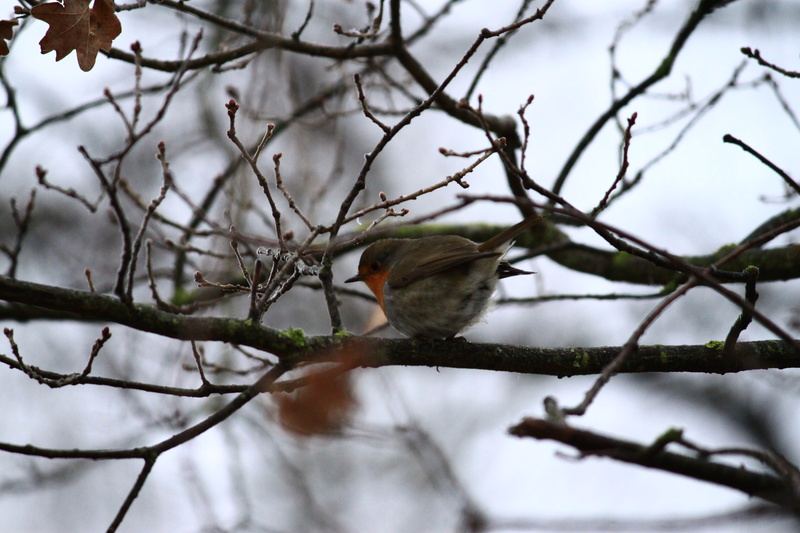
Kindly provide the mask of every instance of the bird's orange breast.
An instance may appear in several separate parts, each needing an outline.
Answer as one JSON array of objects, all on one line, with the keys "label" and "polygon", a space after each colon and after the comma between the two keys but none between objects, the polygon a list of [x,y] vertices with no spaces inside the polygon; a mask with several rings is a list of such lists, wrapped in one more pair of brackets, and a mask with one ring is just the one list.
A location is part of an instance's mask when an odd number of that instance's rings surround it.
[{"label": "bird's orange breast", "polygon": [[390,274],[389,269],[386,268],[376,272],[371,273],[364,278],[363,281],[374,294],[381,308],[385,311],[384,294],[383,288]]}]

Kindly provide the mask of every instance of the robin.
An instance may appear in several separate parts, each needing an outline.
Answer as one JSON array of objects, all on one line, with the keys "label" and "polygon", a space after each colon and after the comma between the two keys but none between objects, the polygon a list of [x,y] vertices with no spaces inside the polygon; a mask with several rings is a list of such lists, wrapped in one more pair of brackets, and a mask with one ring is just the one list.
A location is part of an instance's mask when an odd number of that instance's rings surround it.
[{"label": "robin", "polygon": [[453,235],[435,236],[412,239],[381,239],[365,249],[360,259],[357,275],[345,280],[346,283],[363,281],[374,294],[389,322],[395,329],[408,336],[435,339],[449,339],[481,318],[500,278],[532,273],[512,267],[503,257],[512,245],[515,238],[541,220],[541,215],[529,217],[480,244],[463,237]]}]

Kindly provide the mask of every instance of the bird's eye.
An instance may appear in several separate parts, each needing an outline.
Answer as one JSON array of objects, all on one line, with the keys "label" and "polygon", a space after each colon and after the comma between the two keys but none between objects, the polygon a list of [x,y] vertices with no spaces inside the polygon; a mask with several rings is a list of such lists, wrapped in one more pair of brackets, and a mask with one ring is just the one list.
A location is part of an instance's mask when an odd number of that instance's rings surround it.
[{"label": "bird's eye", "polygon": [[381,263],[377,261],[373,261],[369,266],[370,270],[374,272],[378,271],[380,269],[381,265]]}]

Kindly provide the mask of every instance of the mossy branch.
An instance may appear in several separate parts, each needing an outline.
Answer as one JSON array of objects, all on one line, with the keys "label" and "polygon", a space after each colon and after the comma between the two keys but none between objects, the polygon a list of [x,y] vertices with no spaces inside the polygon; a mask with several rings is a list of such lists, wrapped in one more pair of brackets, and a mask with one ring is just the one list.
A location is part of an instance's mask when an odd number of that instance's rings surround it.
[{"label": "mossy branch", "polygon": [[[246,319],[219,317],[198,317],[169,313],[145,304],[126,305],[113,296],[31,283],[0,276],[0,299],[9,302],[2,314],[11,318],[17,308],[28,321],[32,315],[22,306],[35,306],[62,313],[73,319],[100,321],[119,324],[144,332],[181,340],[212,341],[238,344],[273,354],[290,366],[302,362],[340,360],[346,357],[359,361],[360,366],[376,367],[397,365],[464,368],[559,376],[598,374],[619,352],[620,347],[547,348],[447,341],[419,341],[411,339],[383,339],[346,335],[306,336],[298,329],[283,331],[263,326]],[[643,346],[619,369],[619,373],[656,372],[690,372],[723,373],[766,368],[800,368],[800,355],[787,343],[779,341],[737,342],[735,357],[725,357],[720,342],[697,346]]]}]

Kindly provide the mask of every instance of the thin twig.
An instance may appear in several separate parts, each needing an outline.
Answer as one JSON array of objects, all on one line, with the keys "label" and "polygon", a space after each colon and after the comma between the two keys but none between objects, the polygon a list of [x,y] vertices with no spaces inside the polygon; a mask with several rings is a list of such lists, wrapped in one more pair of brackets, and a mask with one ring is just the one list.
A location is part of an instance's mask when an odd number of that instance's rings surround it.
[{"label": "thin twig", "polygon": [[[729,357],[735,357],[735,352],[736,344],[740,334],[747,328],[752,321],[753,317],[752,312],[747,309],[742,309],[741,313],[732,326],[726,338],[722,351],[724,356]],[[745,299],[754,307],[759,296],[756,288],[756,283],[758,279],[759,269],[754,266],[750,266],[743,271],[747,277],[745,285]]]},{"label": "thin twig", "polygon": [[244,260],[239,250],[239,244],[236,235],[236,227],[231,225],[231,232],[230,245],[232,249],[241,273],[248,286],[253,286],[253,281],[244,262]]},{"label": "thin twig", "polygon": [[361,77],[359,73],[354,73],[354,80],[358,94],[358,98],[363,114],[380,128],[384,133],[388,133],[390,129],[387,125],[380,121],[370,110],[366,102],[366,98],[361,81]]},{"label": "thin twig", "polygon": [[[275,203],[267,181],[259,169],[256,157],[251,156],[236,134],[236,127],[235,120],[239,105],[232,99],[225,105],[228,111],[229,121],[229,127],[227,135],[238,149],[256,177],[269,203],[275,223],[276,236],[278,240],[281,250],[286,250],[281,227],[281,214]],[[271,133],[268,125],[267,133],[262,140],[262,144]]]},{"label": "thin twig", "polygon": [[738,146],[755,157],[764,164],[779,175],[784,180],[787,185],[793,189],[796,193],[800,194],[800,185],[784,171],[746,143],[728,133],[723,136],[723,142],[734,144]]},{"label": "thin twig", "polygon": [[291,33],[291,38],[299,41],[300,37],[310,21],[313,15],[315,4],[315,0],[309,0],[309,6],[305,17],[302,23],[299,28]]},{"label": "thin twig", "polygon": [[526,305],[543,303],[553,301],[578,300],[641,300],[659,298],[664,296],[664,291],[654,292],[656,293],[638,294],[615,293],[595,294],[559,294],[545,295],[526,298],[499,298],[496,303],[499,305]]},{"label": "thin twig", "polygon": [[153,455],[145,457],[143,466],[134,484],[131,488],[123,503],[114,518],[112,522],[107,529],[106,533],[113,533],[117,531],[134,501],[138,496],[146,481],[159,455]]},{"label": "thin twig", "polygon": [[91,270],[87,267],[84,272],[90,292],[94,294],[95,290],[94,284],[92,278]]},{"label": "thin twig", "polygon": [[[373,204],[345,217],[343,223],[350,222],[356,220],[369,213],[381,209],[385,210],[396,205],[416,199],[431,192],[444,187],[454,182],[458,183],[461,187],[466,189],[470,185],[463,179],[469,174],[475,170],[478,166],[490,157],[496,152],[496,148],[483,150],[481,155],[472,164],[434,184],[406,195],[401,195],[393,199],[389,200],[382,196],[380,202]],[[498,139],[498,146],[503,147],[504,143],[502,139]],[[444,155],[452,155],[445,152]]]},{"label": "thin twig", "polygon": [[[582,416],[597,396],[600,391],[636,351],[639,345],[639,339],[652,324],[674,301],[683,296],[691,289],[698,285],[699,280],[693,277],[679,288],[663,299],[640,323],[630,336],[616,357],[604,367],[600,375],[586,392],[581,403],[574,407],[561,409],[563,415],[573,415]],[[554,398],[549,397],[544,401],[555,404]]]},{"label": "thin twig", "polygon": [[114,285],[114,294],[124,302],[130,304],[129,294],[125,287],[125,282],[130,265],[132,241],[130,224],[121,204],[116,185],[105,175],[101,162],[90,156],[85,146],[79,146],[78,150],[90,165],[101,184],[110,203],[112,211],[116,219],[122,239],[122,251]]},{"label": "thin twig", "polygon": [[[384,220],[391,217],[403,217],[409,213],[409,209],[403,208],[397,213],[393,208],[389,207],[386,208],[384,213],[371,222],[369,226],[366,228],[365,233],[369,232],[373,228],[380,224]],[[387,197],[384,192],[380,192],[379,195],[380,199],[385,202],[387,201]]]},{"label": "thin twig", "polygon": [[152,215],[163,201],[173,182],[172,172],[169,169],[169,164],[166,158],[165,145],[162,140],[158,145],[158,152],[157,157],[161,163],[163,183],[158,196],[152,200],[145,213],[136,236],[133,241],[130,265],[128,271],[128,276],[127,297],[128,301],[132,301],[132,295],[137,259],[147,227]]},{"label": "thin twig", "polygon": [[703,20],[714,8],[714,2],[701,2],[698,6],[687,18],[675,36],[668,51],[662,59],[656,63],[651,74],[635,86],[631,88],[622,96],[614,100],[607,110],[600,115],[584,134],[567,159],[555,180],[552,190],[553,195],[559,196],[567,179],[578,160],[609,120],[613,119],[621,109],[628,105],[631,101],[648,91],[648,89],[670,75],[674,64],[689,38]]},{"label": "thin twig", "polygon": [[527,172],[525,164],[530,137],[530,126],[525,114],[528,107],[534,102],[534,95],[530,95],[525,103],[519,108],[517,113],[523,126],[523,141],[520,153],[520,164],[519,166],[522,172]]},{"label": "thin twig", "polygon": [[[302,256],[323,228],[319,226],[313,229],[301,245],[292,253],[287,256],[284,264],[265,285],[264,291],[256,306],[256,317],[249,318],[260,321],[266,311],[278,298],[285,293],[288,287],[282,291],[280,286],[289,283],[289,288],[296,280],[297,276],[302,275],[302,271],[296,267],[296,263]],[[273,268],[275,270],[278,263],[276,258]]]},{"label": "thin twig", "polygon": [[[497,38],[487,54],[483,57],[479,66],[463,98],[465,100],[469,101],[476,89],[481,79],[488,70],[495,57],[519,28],[519,27],[506,32]],[[529,8],[533,0],[522,0],[521,4],[514,18],[514,22],[520,22]]]},{"label": "thin twig", "polygon": [[158,308],[164,310],[177,313],[181,311],[179,307],[164,301],[159,294],[152,265],[152,239],[147,239],[145,242],[145,266],[147,274],[149,288]]},{"label": "thin twig", "polygon": [[781,74],[791,78],[800,78],[800,72],[796,71],[789,71],[778,66],[763,59],[758,49],[753,50],[748,47],[741,48],[741,52],[746,56],[756,60],[761,65],[769,68]]},{"label": "thin twig", "polygon": [[53,190],[78,201],[92,213],[96,212],[99,205],[103,198],[102,194],[93,202],[91,202],[71,188],[66,189],[51,183],[46,180],[47,171],[38,164],[35,170],[39,184],[49,190]]},{"label": "thin twig", "polygon": [[280,160],[283,154],[279,153],[273,156],[274,168],[276,183],[276,185],[281,192],[291,208],[305,224],[309,231],[313,230],[314,226],[307,217],[300,209],[294,199],[283,184],[280,171]]},{"label": "thin twig", "polygon": [[59,375],[56,378],[46,375],[47,373],[34,366],[29,366],[24,362],[17,344],[14,339],[14,330],[7,328],[4,329],[4,333],[8,340],[13,354],[17,361],[19,369],[29,377],[39,383],[47,386],[51,388],[60,388],[78,384],[91,373],[92,366],[94,361],[107,341],[112,337],[109,328],[105,326],[101,333],[101,337],[94,342],[87,364],[82,371],[64,375]]},{"label": "thin twig", "polygon": [[196,363],[197,368],[201,381],[202,386],[205,387],[211,385],[211,384],[206,377],[204,371],[202,361],[201,349],[197,345],[196,341],[192,340],[190,342],[194,359]]},{"label": "thin twig", "polygon": [[592,210],[589,216],[595,218],[607,206],[609,198],[611,194],[620,182],[624,180],[629,165],[628,156],[631,139],[631,131],[638,115],[635,111],[628,120],[627,126],[624,133],[623,140],[623,144],[622,159],[618,174],[611,186],[606,192],[604,196],[597,206]]},{"label": "thin twig", "polygon": [[748,82],[740,82],[739,78],[747,64],[744,60],[734,70],[731,76],[722,87],[697,102],[690,101],[686,106],[667,118],[653,125],[640,127],[637,131],[639,136],[667,128],[689,116],[686,122],[674,136],[670,144],[642,165],[631,180],[624,180],[616,193],[612,195],[609,204],[616,201],[625,194],[631,192],[644,178],[649,169],[656,165],[677,149],[691,130],[698,124],[700,120],[722,102],[722,97],[732,90],[757,87],[768,80],[761,78]]},{"label": "thin twig", "polygon": [[[133,148],[141,139],[150,133],[166,114],[174,97],[180,89],[184,86],[182,82],[187,72],[192,55],[196,52],[203,37],[202,27],[195,36],[180,67],[176,72],[173,78],[170,88],[165,95],[162,103],[151,120],[139,130],[134,132],[120,151],[111,155],[99,163],[104,164],[114,161],[121,161]],[[143,60],[139,51],[134,57],[133,63],[141,65]],[[141,111],[141,104],[138,107],[134,104],[134,116]],[[138,117],[135,116],[131,123],[138,122]],[[135,88],[134,95],[142,92]],[[139,82],[137,80],[134,84],[138,87]]]},{"label": "thin twig", "polygon": [[261,276],[261,272],[262,264],[260,260],[256,258],[254,266],[254,272],[251,280],[250,281],[250,304],[248,317],[257,318],[258,314],[256,306],[257,305],[259,281]]},{"label": "thin twig", "polygon": [[16,233],[14,238],[14,242],[10,246],[0,243],[0,251],[2,251],[10,258],[10,263],[5,275],[9,277],[15,277],[19,262],[19,256],[21,252],[24,239],[29,229],[36,198],[36,190],[32,189],[27,203],[22,214],[19,210],[16,198],[12,197],[10,200],[11,213],[13,222],[16,227]]},{"label": "thin twig", "polygon": [[266,128],[265,134],[264,135],[257,146],[253,156],[253,160],[257,162],[260,156],[263,149],[271,138],[274,132],[275,128],[275,124],[269,123]]}]

